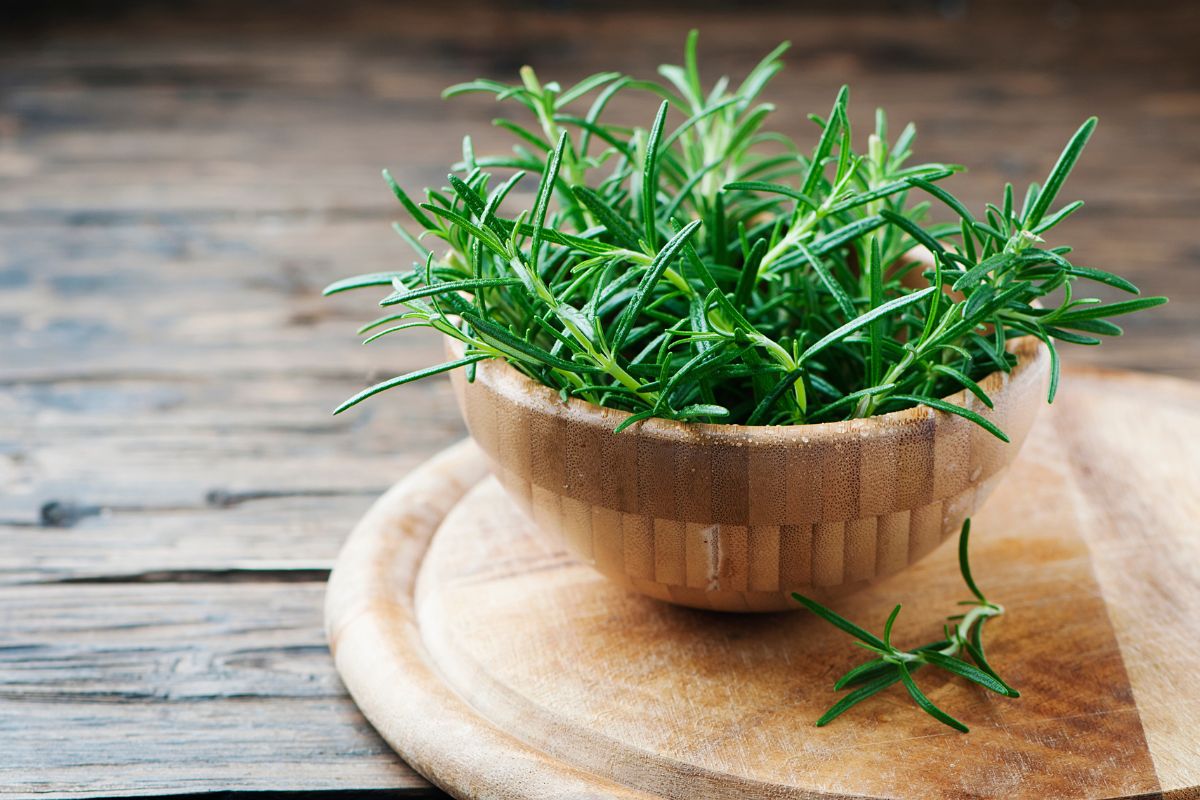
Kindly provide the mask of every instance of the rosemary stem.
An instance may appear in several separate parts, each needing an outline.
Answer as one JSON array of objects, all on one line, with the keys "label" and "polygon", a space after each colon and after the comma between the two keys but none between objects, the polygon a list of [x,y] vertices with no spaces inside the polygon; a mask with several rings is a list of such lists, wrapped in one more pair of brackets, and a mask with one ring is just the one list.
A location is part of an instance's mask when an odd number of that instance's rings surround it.
[{"label": "rosemary stem", "polygon": [[[917,356],[916,351],[909,349],[901,360],[890,369],[881,380],[879,385],[885,385],[893,383],[916,361]],[[866,395],[860,400],[854,415],[855,417],[864,418],[870,416],[878,406],[887,393],[883,392],[877,395]]]},{"label": "rosemary stem", "polygon": [[[976,605],[962,617],[955,629],[955,634],[951,639],[949,644],[938,651],[942,656],[953,657],[957,654],[966,640],[975,624],[985,619],[999,616],[1005,612],[1003,606],[991,603],[981,603]],[[896,660],[908,662],[922,662],[921,654],[901,651],[893,655]]]},{"label": "rosemary stem", "polygon": [[591,339],[572,322],[565,320],[564,326],[580,344],[591,359],[610,376],[647,403],[654,404],[658,402],[659,396],[658,392],[647,392],[641,389],[642,384],[633,377],[618,364],[615,357],[598,351],[592,343]]},{"label": "rosemary stem", "polygon": [[625,387],[630,389],[640,398],[649,404],[656,405],[660,396],[657,392],[646,392],[641,389],[641,383],[631,376],[612,358],[602,357],[597,354],[594,356],[598,365],[607,373]]},{"label": "rosemary stem", "polygon": [[770,248],[763,257],[758,268],[757,280],[761,280],[767,273],[770,266],[795,246],[798,242],[807,237],[823,217],[819,210],[810,214],[801,225],[794,227],[787,232],[774,247]]},{"label": "rosemary stem", "polygon": [[[638,397],[649,404],[656,405],[659,399],[658,392],[646,392],[641,388],[642,384],[633,377],[617,363],[615,356],[600,352],[589,334],[580,328],[568,315],[558,314],[564,328],[579,344],[596,365],[600,367],[611,377],[623,386],[629,389]],[[513,258],[513,266],[526,274],[536,294],[552,309],[559,312],[564,306],[535,271],[527,268],[519,258]]]},{"label": "rosemary stem", "polygon": [[[908,369],[923,355],[929,343],[937,341],[944,332],[951,318],[950,315],[945,315],[938,323],[931,334],[920,341],[914,346],[906,349],[904,357],[891,368],[881,380],[879,385],[884,385],[898,383],[900,377]],[[882,392],[878,394],[864,396],[860,401],[855,412],[855,417],[864,418],[873,414],[890,392]]]},{"label": "rosemary stem", "polygon": [[[759,345],[763,347],[776,363],[783,367],[785,371],[789,373],[797,369],[798,365],[790,352],[776,341],[760,333],[751,336]],[[802,416],[800,421],[803,422],[803,416],[806,412],[807,400],[802,378],[792,382],[792,393],[797,406]]]}]

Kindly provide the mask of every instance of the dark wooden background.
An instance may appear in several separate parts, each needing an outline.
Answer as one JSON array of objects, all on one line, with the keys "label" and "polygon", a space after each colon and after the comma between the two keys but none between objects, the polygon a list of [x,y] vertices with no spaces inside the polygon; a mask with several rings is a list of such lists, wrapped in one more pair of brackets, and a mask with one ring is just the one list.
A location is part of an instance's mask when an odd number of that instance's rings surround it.
[{"label": "dark wooden background", "polygon": [[323,582],[343,537],[374,496],[431,453],[464,434],[443,380],[417,384],[334,420],[328,410],[367,381],[430,363],[438,345],[417,335],[360,348],[352,329],[372,312],[368,298],[320,299],[319,287],[345,274],[407,266],[407,252],[387,226],[398,213],[377,172],[387,165],[410,187],[439,183],[468,131],[483,150],[502,141],[487,125],[497,108],[489,99],[439,100],[442,86],[482,75],[512,80],[519,65],[533,63],[544,78],[572,80],[607,67],[648,75],[659,61],[677,61],[686,29],[699,26],[707,73],[742,72],[781,38],[794,41],[787,71],[770,90],[782,130],[803,132],[805,112],[826,110],[839,83],[853,84],[854,120],[865,125],[877,103],[919,126],[919,155],[972,167],[952,185],[975,205],[998,198],[1002,183],[1040,179],[1075,126],[1094,112],[1102,123],[1067,193],[1090,204],[1054,241],[1073,243],[1084,262],[1116,270],[1172,304],[1128,321],[1128,337],[1068,358],[1200,379],[1200,13],[1185,3],[911,3],[750,5],[737,12],[712,5],[631,4],[623,10],[566,2],[500,8],[499,4],[224,3],[48,4],[6,7],[0,31],[0,795],[51,797],[269,791],[429,793],[428,785],[390,754],[343,694],[320,630]]}]

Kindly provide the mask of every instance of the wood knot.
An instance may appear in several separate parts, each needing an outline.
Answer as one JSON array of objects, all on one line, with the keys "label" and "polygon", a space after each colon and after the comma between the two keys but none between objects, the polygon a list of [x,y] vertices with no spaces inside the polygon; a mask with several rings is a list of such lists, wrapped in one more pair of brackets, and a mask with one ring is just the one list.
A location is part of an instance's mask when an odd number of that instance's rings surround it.
[{"label": "wood knot", "polygon": [[39,514],[40,523],[42,527],[58,528],[70,528],[83,519],[94,516],[99,516],[103,511],[102,506],[80,504],[69,500],[53,500],[45,502],[41,507]]}]

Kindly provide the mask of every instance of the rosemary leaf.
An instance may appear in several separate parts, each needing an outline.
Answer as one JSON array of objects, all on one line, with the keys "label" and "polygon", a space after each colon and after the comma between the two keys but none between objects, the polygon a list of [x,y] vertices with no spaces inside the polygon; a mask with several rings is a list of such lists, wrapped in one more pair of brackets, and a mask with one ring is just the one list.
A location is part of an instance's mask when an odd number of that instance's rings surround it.
[{"label": "rosemary leaf", "polygon": [[[782,68],[786,44],[773,49],[743,78],[702,81],[699,34],[690,33],[678,65],[663,65],[654,81],[607,70],[570,85],[543,80],[527,66],[512,83],[483,78],[449,87],[444,97],[484,92],[515,112],[494,120],[495,130],[512,137],[512,154],[477,152],[469,136],[446,184],[412,196],[385,171],[384,179],[412,224],[394,227],[420,260],[411,270],[381,271],[330,283],[326,294],[378,287],[384,304],[398,311],[362,327],[386,335],[429,326],[461,340],[473,356],[501,358],[564,397],[579,397],[635,416],[759,425],[795,425],[863,417],[922,404],[962,416],[1004,438],[987,418],[944,400],[964,388],[990,407],[980,382],[992,371],[1013,369],[1008,344],[1018,336],[1035,336],[1051,348],[1050,400],[1058,388],[1059,344],[1091,345],[1122,332],[1110,319],[1165,303],[1157,296],[1101,304],[1086,288],[1105,285],[1137,296],[1137,286],[1111,271],[1072,263],[1070,246],[1050,241],[1083,206],[1074,200],[1053,209],[1096,124],[1090,118],[1073,135],[1044,182],[1027,187],[1019,212],[1016,191],[1006,184],[997,201],[973,212],[949,189],[958,165],[912,162],[916,130],[907,124],[893,142],[882,109],[864,149],[857,149],[850,123],[848,86],[840,89],[814,136],[793,137],[771,127],[770,81]],[[646,100],[641,125],[612,121],[609,108],[621,96]],[[524,176],[538,176],[531,204],[522,208],[513,189]],[[948,225],[928,220],[931,202],[948,208],[956,221]],[[934,255],[934,269],[919,269],[911,251],[921,246]],[[1046,298],[1066,296],[1055,308]]]}]

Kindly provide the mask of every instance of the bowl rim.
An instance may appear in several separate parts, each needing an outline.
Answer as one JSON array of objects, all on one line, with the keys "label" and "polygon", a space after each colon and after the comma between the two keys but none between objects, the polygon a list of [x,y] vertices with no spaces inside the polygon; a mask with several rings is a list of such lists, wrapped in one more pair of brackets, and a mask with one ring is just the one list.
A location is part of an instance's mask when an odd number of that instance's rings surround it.
[{"label": "bowl rim", "polygon": [[[748,425],[733,423],[689,422],[654,416],[637,422],[620,433],[656,439],[675,440],[700,438],[733,442],[761,441],[775,443],[840,438],[850,435],[865,437],[888,435],[917,424],[926,424],[941,415],[955,416],[924,404],[870,417],[836,421],[787,425]],[[476,382],[481,380],[496,394],[530,409],[555,416],[569,415],[573,422],[607,428],[611,431],[633,413],[624,410],[605,407],[577,397],[562,398],[558,392],[526,375],[502,358],[488,358],[476,363]],[[994,370],[977,383],[1000,407],[1004,390],[1020,377],[1049,359],[1048,346],[1034,335],[1025,335],[1008,339],[1005,350],[1017,356],[1017,362],[1010,371]],[[986,418],[993,414],[966,388],[940,399],[970,408]],[[465,352],[464,343],[446,336],[446,348],[457,359]],[[975,425],[960,417],[963,422]]]}]

